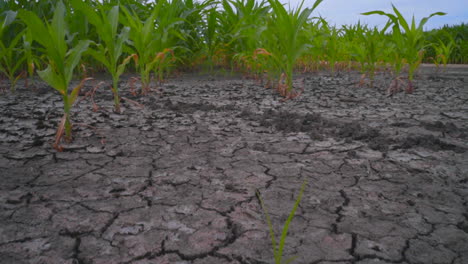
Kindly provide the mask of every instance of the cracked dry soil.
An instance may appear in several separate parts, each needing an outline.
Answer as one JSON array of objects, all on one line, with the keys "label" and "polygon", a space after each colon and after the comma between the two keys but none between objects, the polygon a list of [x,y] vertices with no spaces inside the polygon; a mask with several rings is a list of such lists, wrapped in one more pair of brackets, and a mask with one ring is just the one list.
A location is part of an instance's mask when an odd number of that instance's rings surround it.
[{"label": "cracked dry soil", "polygon": [[[468,264],[468,109],[467,68],[457,71],[453,69],[439,76],[423,69],[414,94],[398,94],[388,98],[385,89],[391,81],[381,76],[378,88],[356,87],[357,74],[344,74],[338,78],[323,74],[305,74],[305,92],[299,98],[284,102],[274,92],[252,81],[234,77],[216,77],[188,74],[170,80],[161,87],[163,95],[156,93],[135,97],[130,94],[126,82],[122,82],[122,95],[143,104],[141,108],[127,100],[123,102],[123,114],[112,113],[111,93],[108,88],[99,88],[94,99],[99,109],[93,112],[91,99],[84,100],[74,107],[74,143],[64,145],[64,152],[57,152],[50,147],[63,108],[59,95],[43,83],[35,90],[21,88],[14,94],[0,95],[0,263],[55,263],[59,264],[114,263],[244,264],[273,263],[267,224],[255,192],[258,188],[279,231],[292,208],[301,183],[307,179],[308,186],[289,231],[284,255],[298,257],[294,263],[321,264],[379,264],[396,263],[419,264]],[[84,92],[93,88],[93,82],[88,82]]]}]

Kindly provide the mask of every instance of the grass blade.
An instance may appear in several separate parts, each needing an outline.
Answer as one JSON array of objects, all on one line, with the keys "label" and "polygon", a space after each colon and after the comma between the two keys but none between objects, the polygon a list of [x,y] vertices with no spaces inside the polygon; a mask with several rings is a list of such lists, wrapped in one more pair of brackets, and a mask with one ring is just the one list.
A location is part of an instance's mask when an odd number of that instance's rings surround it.
[{"label": "grass blade", "polygon": [[[272,222],[266,206],[258,190],[256,191],[256,195],[264,212],[269,229],[269,232],[271,240],[273,252],[274,254],[275,264],[283,264],[282,260],[284,247],[286,239],[290,224],[291,223],[301,199],[302,199],[303,193],[307,185],[307,181],[304,181],[300,189],[299,194],[291,211],[283,227],[282,233],[280,239],[279,244],[277,244],[276,238]],[[297,257],[291,257],[286,260],[286,264],[290,263]]]},{"label": "grass blade", "polygon": [[[258,199],[259,199],[260,203],[265,215],[269,229],[269,232],[273,250],[275,261],[275,263],[278,263],[278,254],[277,250],[276,237],[274,231],[273,225],[266,206],[264,203],[263,199],[262,199],[259,191],[257,190],[256,194]],[[281,260],[281,256],[279,256],[279,260]]]},{"label": "grass blade", "polygon": [[293,208],[290,213],[288,218],[287,219],[283,228],[282,234],[280,240],[279,248],[278,251],[282,253],[284,248],[285,242],[290,224],[294,216],[298,206],[302,198],[304,190],[305,190],[307,184],[306,180],[302,185],[297,199],[296,200]]}]

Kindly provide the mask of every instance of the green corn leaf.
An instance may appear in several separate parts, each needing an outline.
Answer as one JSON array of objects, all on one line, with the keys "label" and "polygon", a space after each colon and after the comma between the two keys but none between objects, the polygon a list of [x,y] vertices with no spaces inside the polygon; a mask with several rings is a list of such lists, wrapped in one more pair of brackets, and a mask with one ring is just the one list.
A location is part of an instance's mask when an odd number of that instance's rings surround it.
[{"label": "green corn leaf", "polygon": [[82,0],[71,0],[72,7],[80,11],[85,14],[88,21],[88,22],[97,27],[98,31],[102,26],[103,28],[105,25],[100,17],[99,18],[98,12],[91,8],[89,4],[86,3]]},{"label": "green corn leaf", "polygon": [[431,17],[436,16],[443,16],[447,14],[448,13],[440,12],[435,12],[437,13],[433,13],[428,17],[426,17],[421,20],[419,24],[418,29],[423,30],[423,27]]},{"label": "green corn leaf", "polygon": [[212,47],[215,40],[216,27],[217,19],[217,11],[214,9],[212,9],[209,14],[208,16],[207,27],[206,37],[207,43],[209,47]]},{"label": "green corn leaf", "polygon": [[14,79],[12,85],[13,83],[13,85],[17,83],[17,82],[22,76],[22,74],[17,75]]},{"label": "green corn leaf", "polygon": [[[26,32],[26,29],[23,30],[17,34],[11,42],[10,45],[11,49],[15,48],[19,42],[23,37]],[[21,52],[23,52],[22,50]]]},{"label": "green corn leaf", "polygon": [[[405,32],[410,32],[411,30],[406,20],[395,6],[392,3],[392,7],[394,11],[394,12],[397,16],[398,22],[398,24],[402,26]],[[414,20],[414,17],[413,18]]]},{"label": "green corn leaf", "polygon": [[380,15],[387,16],[393,24],[398,25],[398,19],[395,15],[383,12],[384,11],[369,11],[371,12],[360,13],[363,15],[373,15],[375,14]]},{"label": "green corn leaf", "polygon": [[69,99],[70,104],[73,105],[78,97],[80,91],[84,85],[84,83],[88,80],[93,78],[86,78],[82,80],[81,81],[77,86],[73,88],[70,94]]},{"label": "green corn leaf", "polygon": [[133,15],[130,12],[125,6],[122,6],[121,9],[125,16],[121,16],[120,19],[122,23],[122,24],[127,25],[133,29],[141,28],[140,27]]},{"label": "green corn leaf", "polygon": [[55,48],[59,54],[60,57],[64,57],[66,53],[67,49],[67,44],[65,40],[66,31],[65,26],[65,14],[66,10],[64,5],[60,0],[56,7],[52,21],[49,30],[50,34],[53,38],[54,44],[55,44]]},{"label": "green corn leaf", "polygon": [[319,4],[320,4],[325,0],[319,0],[315,1],[315,2],[311,9],[312,11],[316,9],[317,8]]},{"label": "green corn leaf", "polygon": [[167,43],[168,41],[169,34],[172,38],[172,36],[175,36],[181,40],[186,40],[185,36],[182,33],[175,30],[174,30],[170,32],[165,32],[165,34],[163,36],[163,43]]},{"label": "green corn leaf", "polygon": [[16,18],[18,13],[14,11],[6,11],[5,14],[6,14],[4,20],[2,24],[2,28],[1,26],[0,31],[1,32],[12,23],[14,22]]},{"label": "green corn leaf", "polygon": [[19,33],[16,36],[10,43],[9,52],[17,56],[13,56],[11,57],[16,57],[16,61],[14,61],[14,66],[11,71],[13,73],[15,73],[22,64],[25,59],[26,59],[26,55],[24,50],[21,50],[17,51],[16,48],[18,44],[22,39],[24,34],[25,34],[26,30],[24,30]]},{"label": "green corn leaf", "polygon": [[37,71],[38,75],[47,83],[53,88],[60,92],[62,95],[66,94],[67,84],[64,78],[60,75],[54,72],[54,71],[51,65],[48,65],[46,69],[41,71]]},{"label": "green corn leaf", "polygon": [[135,51],[135,50],[132,46],[132,44],[131,40],[129,40],[127,41],[128,45],[123,45],[122,49],[123,51],[123,53],[130,54],[134,53]]},{"label": "green corn leaf", "polygon": [[83,53],[87,50],[89,45],[92,42],[88,40],[81,40],[75,47],[71,49],[65,63],[65,76],[64,76],[67,83],[71,81],[73,74],[73,72],[76,66],[79,62]]},{"label": "green corn leaf", "polygon": [[110,26],[111,30],[111,35],[114,36],[117,34],[118,25],[119,19],[119,7],[120,6],[116,5],[109,11],[108,16],[108,22]]},{"label": "green corn leaf", "polygon": [[117,38],[114,48],[114,52],[113,53],[114,58],[117,59],[122,55],[123,49],[124,44],[128,41],[130,33],[130,28],[128,27],[124,27],[121,32]]},{"label": "green corn leaf", "polygon": [[124,71],[126,66],[131,60],[132,59],[134,59],[136,55],[134,54],[132,55],[131,55],[124,59],[120,65],[118,65],[116,73],[116,76],[118,76],[122,75]]},{"label": "green corn leaf", "polygon": [[98,46],[99,51],[92,49],[88,49],[86,53],[90,55],[95,59],[101,63],[107,68],[111,68],[111,65],[108,59],[103,51],[105,49],[101,46]]},{"label": "green corn leaf", "polygon": [[314,46],[308,43],[303,43],[303,44],[298,46],[297,49],[296,55],[294,56],[294,60],[298,59],[302,54],[304,54]]},{"label": "green corn leaf", "polygon": [[[13,74],[17,74],[18,70],[22,67],[24,62],[26,59],[26,57],[24,55],[22,56],[17,60],[15,62],[11,70],[12,75]],[[18,77],[18,78],[21,77],[21,73]]]},{"label": "green corn leaf", "polygon": [[31,31],[28,27],[26,31],[26,32],[23,36],[23,47],[24,49],[27,62],[27,70],[30,77],[33,76],[34,72],[34,65],[35,57],[33,56],[32,47],[32,43],[33,39]]},{"label": "green corn leaf", "polygon": [[34,33],[33,35],[33,39],[37,41],[40,44],[45,47],[48,47],[52,45],[51,38],[49,31],[42,21],[36,14],[30,11],[20,10],[19,12],[19,16],[26,24],[30,31]]},{"label": "green corn leaf", "polygon": [[383,15],[387,16],[388,14],[382,11],[378,11],[378,10],[376,11],[372,11],[361,13],[361,15],[372,15],[374,14]]},{"label": "green corn leaf", "polygon": [[[145,22],[143,28],[141,32],[142,36],[142,41],[143,43],[147,43],[150,39],[151,37],[151,33],[154,28],[154,23],[157,13],[158,9],[155,8],[151,15],[150,16]],[[160,2],[162,2],[161,0]]]}]

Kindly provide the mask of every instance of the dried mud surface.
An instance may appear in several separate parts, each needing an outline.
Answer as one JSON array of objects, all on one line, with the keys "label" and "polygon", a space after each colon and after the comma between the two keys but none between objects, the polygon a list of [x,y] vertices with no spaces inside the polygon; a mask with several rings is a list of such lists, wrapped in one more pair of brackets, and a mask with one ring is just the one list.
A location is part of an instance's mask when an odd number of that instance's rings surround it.
[{"label": "dried mud surface", "polygon": [[[252,81],[239,78],[186,74],[170,80],[160,87],[160,93],[132,97],[126,82],[122,82],[122,95],[141,104],[143,108],[124,99],[122,115],[113,113],[111,93],[107,87],[98,89],[94,100],[100,109],[94,111],[89,97],[74,107],[74,142],[64,145],[64,152],[56,152],[51,146],[62,108],[59,94],[41,83],[36,90],[21,88],[14,94],[0,95],[0,263],[109,263],[248,264],[273,263],[267,224],[255,192],[260,190],[278,234],[291,209],[301,184],[306,179],[308,186],[291,225],[285,248],[285,256],[298,256],[294,263],[321,264],[381,264],[396,263],[419,264],[468,264],[468,68],[448,68],[446,73],[434,74],[433,69],[422,69],[414,94],[400,93],[388,98],[386,88],[391,80],[381,77],[376,88],[356,87],[357,73],[334,76],[323,74],[304,74],[305,92],[299,98],[284,102],[274,92]],[[93,89],[90,81],[83,91]]]}]

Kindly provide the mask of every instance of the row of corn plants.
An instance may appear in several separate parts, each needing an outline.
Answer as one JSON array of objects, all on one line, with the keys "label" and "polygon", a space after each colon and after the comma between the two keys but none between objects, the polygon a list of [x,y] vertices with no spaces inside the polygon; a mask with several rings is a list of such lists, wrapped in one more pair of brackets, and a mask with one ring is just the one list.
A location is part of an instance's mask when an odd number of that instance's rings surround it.
[{"label": "row of corn plants", "polygon": [[462,24],[450,26],[446,25],[441,28],[432,30],[424,33],[428,44],[427,51],[425,54],[424,61],[428,63],[434,63],[437,65],[445,65],[448,63],[462,63],[466,64],[468,61],[468,24],[464,23],[460,23]]},{"label": "row of corn plants", "polygon": [[112,81],[109,87],[114,97],[115,112],[120,112],[119,80],[124,71],[136,72],[141,85],[140,92],[144,94],[153,90],[154,80],[161,81],[169,74],[176,69],[192,69],[206,66],[212,71],[218,67],[239,71],[277,89],[282,96],[289,98],[299,95],[294,86],[294,73],[298,71],[312,71],[325,69],[334,72],[346,70],[359,70],[372,87],[376,71],[387,70],[394,75],[393,90],[397,90],[402,82],[402,73],[406,73],[407,91],[412,92],[414,73],[422,61],[429,59],[424,51],[429,50],[432,62],[444,65],[450,62],[466,62],[466,49],[460,48],[467,40],[453,33],[439,34],[423,32],[423,27],[430,18],[444,13],[436,12],[416,23],[414,18],[409,22],[401,14],[397,8],[393,6],[393,13],[378,11],[367,12],[362,15],[382,15],[388,18],[388,24],[381,29],[359,23],[339,28],[331,25],[323,17],[314,17],[314,11],[324,0],[317,0],[308,8],[304,7],[305,0],[297,8],[289,8],[277,0],[159,0],[155,1],[117,0],[93,1],[89,0],[45,1],[8,0],[0,2],[0,72],[8,81],[11,91],[15,90],[18,79],[36,74],[61,94],[64,105],[63,129],[66,139],[71,140],[71,109],[84,82],[72,89],[68,86],[73,78],[81,71],[106,71],[111,77]]},{"label": "row of corn plants", "polygon": [[[191,0],[161,0],[154,3],[143,3],[134,0],[120,1],[103,1],[72,0],[68,1],[7,1],[0,4],[2,8],[0,30],[0,72],[9,80],[10,90],[14,91],[18,79],[22,76],[31,75],[36,72],[39,77],[62,95],[64,115],[56,135],[59,140],[63,133],[69,142],[72,138],[71,109],[77,98],[84,81],[71,90],[69,86],[78,69],[87,67],[105,70],[112,78],[110,89],[114,96],[115,111],[120,113],[119,79],[128,66],[133,68],[139,75],[144,93],[149,91],[152,75],[162,80],[169,69],[175,65],[177,61],[190,56],[189,39],[196,36],[194,25],[202,20],[204,9],[200,6],[207,6],[212,1],[208,0],[203,4],[195,3]],[[191,24],[186,22],[191,20]]]}]

